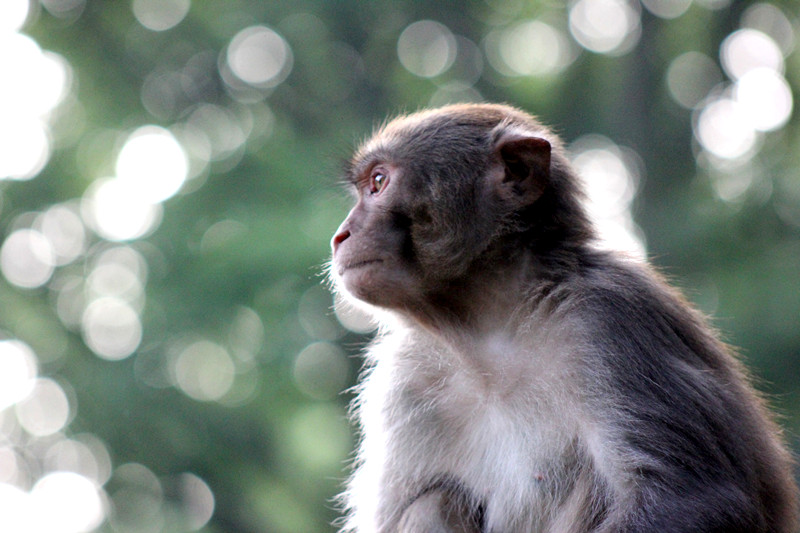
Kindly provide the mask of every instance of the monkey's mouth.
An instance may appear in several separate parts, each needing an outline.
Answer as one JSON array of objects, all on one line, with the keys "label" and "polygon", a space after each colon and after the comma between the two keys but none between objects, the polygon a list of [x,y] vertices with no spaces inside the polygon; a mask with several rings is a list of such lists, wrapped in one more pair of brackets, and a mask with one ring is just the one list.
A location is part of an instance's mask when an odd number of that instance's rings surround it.
[{"label": "monkey's mouth", "polygon": [[345,271],[360,268],[372,264],[382,263],[384,261],[381,259],[368,259],[366,260],[354,261],[350,263],[344,265],[339,268],[339,274],[342,275]]}]

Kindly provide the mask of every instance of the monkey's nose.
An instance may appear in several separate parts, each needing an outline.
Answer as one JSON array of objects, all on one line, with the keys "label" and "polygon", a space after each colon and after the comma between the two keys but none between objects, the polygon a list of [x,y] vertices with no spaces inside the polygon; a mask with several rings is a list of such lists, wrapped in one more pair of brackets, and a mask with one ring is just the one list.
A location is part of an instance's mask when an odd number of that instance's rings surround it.
[{"label": "monkey's nose", "polygon": [[335,253],[341,243],[351,236],[349,230],[343,230],[335,235],[332,240],[332,244],[333,252]]}]

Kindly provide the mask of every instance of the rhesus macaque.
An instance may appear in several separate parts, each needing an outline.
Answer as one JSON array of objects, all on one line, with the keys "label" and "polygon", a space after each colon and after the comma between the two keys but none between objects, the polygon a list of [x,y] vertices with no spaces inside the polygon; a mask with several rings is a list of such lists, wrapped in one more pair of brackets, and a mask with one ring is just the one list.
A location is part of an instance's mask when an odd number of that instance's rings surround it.
[{"label": "rhesus macaque", "polygon": [[694,310],[643,263],[599,249],[582,203],[582,192],[558,138],[528,114],[504,105],[454,105],[398,118],[384,126],[356,152],[347,171],[358,201],[333,238],[331,272],[336,288],[373,311],[382,327],[367,353],[368,367],[353,410],[362,434],[352,477],[342,498],[346,512],[342,530],[360,533],[523,533],[640,532],[795,533],[798,499],[790,457],[760,397],[751,388],[742,367]]}]

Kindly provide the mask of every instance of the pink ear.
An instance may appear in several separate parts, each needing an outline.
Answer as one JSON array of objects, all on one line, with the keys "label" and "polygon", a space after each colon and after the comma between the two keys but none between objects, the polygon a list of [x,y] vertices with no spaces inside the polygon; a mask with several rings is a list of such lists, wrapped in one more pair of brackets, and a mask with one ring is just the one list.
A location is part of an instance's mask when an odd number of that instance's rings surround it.
[{"label": "pink ear", "polygon": [[503,166],[502,178],[496,184],[499,188],[502,196],[521,205],[530,205],[539,198],[545,189],[550,173],[551,145],[547,140],[537,137],[524,137],[500,141],[497,151]]}]

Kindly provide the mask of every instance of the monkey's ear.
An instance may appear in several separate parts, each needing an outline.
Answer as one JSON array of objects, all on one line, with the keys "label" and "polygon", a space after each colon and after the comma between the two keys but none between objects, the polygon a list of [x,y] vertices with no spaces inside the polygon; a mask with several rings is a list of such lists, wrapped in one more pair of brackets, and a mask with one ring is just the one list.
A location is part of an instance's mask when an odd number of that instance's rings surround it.
[{"label": "monkey's ear", "polygon": [[497,151],[502,167],[502,173],[498,172],[495,186],[504,199],[517,203],[521,206],[529,205],[536,201],[544,191],[550,175],[551,145],[547,140],[537,137],[524,137],[505,140],[498,142]]}]

